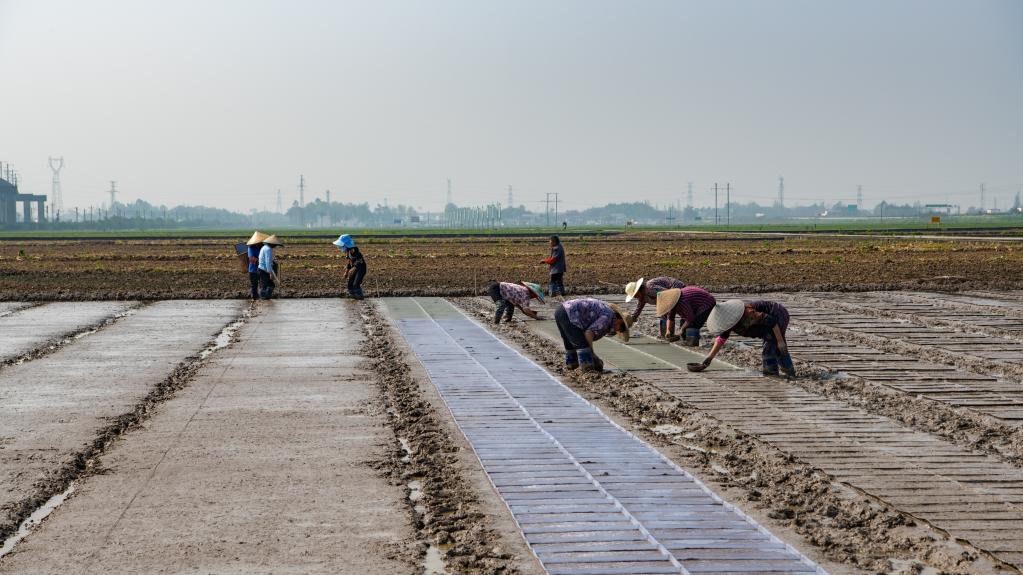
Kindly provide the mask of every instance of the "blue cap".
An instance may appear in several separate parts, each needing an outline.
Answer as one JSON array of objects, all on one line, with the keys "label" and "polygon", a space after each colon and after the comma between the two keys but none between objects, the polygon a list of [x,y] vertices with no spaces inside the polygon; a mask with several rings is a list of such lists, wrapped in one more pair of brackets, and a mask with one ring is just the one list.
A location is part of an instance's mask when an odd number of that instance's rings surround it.
[{"label": "blue cap", "polygon": [[355,242],[351,235],[347,234],[342,234],[337,240],[332,243],[340,248],[350,249],[355,247]]}]

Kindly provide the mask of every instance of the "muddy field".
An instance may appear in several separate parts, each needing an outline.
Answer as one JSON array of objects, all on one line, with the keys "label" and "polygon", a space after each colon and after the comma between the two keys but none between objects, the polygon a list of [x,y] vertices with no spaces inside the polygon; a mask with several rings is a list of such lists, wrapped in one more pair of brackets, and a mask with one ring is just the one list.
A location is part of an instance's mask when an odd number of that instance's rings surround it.
[{"label": "muddy field", "polygon": [[[640,276],[672,275],[711,289],[751,292],[775,291],[903,289],[949,290],[1015,288],[1023,283],[1023,245],[1013,242],[858,238],[765,236],[761,238],[648,233],[597,237],[563,237],[569,259],[566,286],[571,294],[616,291],[604,283],[623,284]],[[217,240],[29,241],[0,241],[0,300],[247,298],[248,280],[234,253],[232,241]],[[366,239],[360,243],[370,268],[364,287],[368,295],[466,295],[479,293],[490,279],[546,281],[547,267],[539,263],[548,252],[545,239],[504,237],[487,238],[420,238]],[[277,252],[283,267],[283,297],[322,297],[342,294],[344,261],[337,250],[326,241],[287,240],[288,245]]]}]

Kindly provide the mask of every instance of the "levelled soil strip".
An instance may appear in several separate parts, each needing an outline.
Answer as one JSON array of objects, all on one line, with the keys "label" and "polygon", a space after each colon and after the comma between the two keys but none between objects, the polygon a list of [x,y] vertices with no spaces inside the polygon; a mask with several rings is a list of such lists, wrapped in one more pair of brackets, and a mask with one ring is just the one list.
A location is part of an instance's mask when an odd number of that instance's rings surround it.
[{"label": "levelled soil strip", "polygon": [[233,342],[233,334],[253,314],[252,306],[242,311],[225,325],[219,334],[210,339],[208,344],[201,353],[188,357],[178,364],[168,376],[153,387],[150,392],[129,411],[113,418],[107,426],[98,430],[94,439],[45,479],[36,484],[36,493],[9,505],[4,509],[6,517],[0,524],[0,542],[17,533],[18,526],[53,497],[68,490],[73,483],[81,480],[96,471],[98,460],[115,440],[145,422],[162,403],[173,397],[175,393],[186,386],[208,359],[211,353]]}]

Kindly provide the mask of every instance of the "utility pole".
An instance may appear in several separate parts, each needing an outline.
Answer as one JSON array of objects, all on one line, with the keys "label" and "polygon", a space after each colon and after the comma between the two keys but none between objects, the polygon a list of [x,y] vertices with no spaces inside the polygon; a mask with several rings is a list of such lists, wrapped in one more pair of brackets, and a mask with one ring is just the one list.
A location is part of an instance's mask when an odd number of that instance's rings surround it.
[{"label": "utility pole", "polygon": [[113,209],[116,198],[117,191],[116,188],[116,181],[111,181],[111,187],[108,192],[110,195],[110,208]]},{"label": "utility pole", "polygon": [[300,195],[299,202],[299,207],[305,207],[304,196],[304,191],[305,187],[304,180],[304,175],[300,175],[300,180],[299,191]]},{"label": "utility pole", "polygon": [[48,159],[50,168],[53,174],[51,193],[51,205],[56,209],[58,214],[63,210],[63,203],[60,176],[60,172],[64,165],[63,157],[58,158],[50,157]]},{"label": "utility pole", "polygon": [[693,207],[693,183],[688,181],[687,204],[688,209]]},{"label": "utility pole", "polygon": [[857,188],[857,207],[858,209],[862,209],[863,205],[862,185],[858,185]]},{"label": "utility pole", "polygon": [[726,183],[726,215],[727,225],[731,226],[730,225],[730,183]]},{"label": "utility pole", "polygon": [[780,208],[784,208],[784,178],[779,175],[778,199],[778,204]]},{"label": "utility pole", "polygon": [[555,198],[554,202],[555,208],[555,225],[558,225],[557,221],[558,217],[558,207],[559,201],[558,197],[559,197],[558,193],[554,193]]},{"label": "utility pole", "polygon": [[719,225],[718,202],[718,184],[716,183],[714,184],[715,204],[715,225]]},{"label": "utility pole", "polygon": [[547,227],[551,226],[550,225],[550,198],[551,194],[549,191],[546,195],[545,221]]},{"label": "utility pole", "polygon": [[983,213],[985,212],[985,183],[980,183],[980,212]]}]

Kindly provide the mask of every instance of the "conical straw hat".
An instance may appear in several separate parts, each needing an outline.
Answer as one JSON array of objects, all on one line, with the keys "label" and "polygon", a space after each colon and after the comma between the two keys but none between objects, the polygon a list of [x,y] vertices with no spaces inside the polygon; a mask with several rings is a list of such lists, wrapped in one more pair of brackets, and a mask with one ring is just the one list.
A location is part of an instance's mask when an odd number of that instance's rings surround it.
[{"label": "conical straw hat", "polygon": [[263,242],[269,236],[259,231],[255,231],[251,237],[246,243],[246,245],[250,246],[258,244]]},{"label": "conical straw hat", "polygon": [[545,303],[545,301],[542,289],[540,285],[536,283],[528,282],[524,281],[520,281],[520,284],[527,288],[536,295],[537,299],[539,299],[541,303]]},{"label": "conical straw hat", "polygon": [[263,243],[273,245],[279,246],[283,246],[285,244],[280,240],[278,239],[276,235],[272,235],[263,239]]},{"label": "conical straw hat", "polygon": [[625,302],[627,303],[634,299],[639,290],[643,283],[644,278],[640,277],[637,281],[628,283],[625,288],[626,297]]},{"label": "conical straw hat", "polygon": [[682,291],[678,288],[671,289],[662,291],[657,294],[656,303],[656,317],[662,317],[669,313],[675,306],[678,302],[681,296]]},{"label": "conical straw hat", "polygon": [[613,303],[609,305],[614,312],[623,322],[625,328],[623,332],[619,332],[616,334],[619,339],[625,342],[628,342],[630,338],[629,331],[633,322],[632,317],[629,315],[624,313],[617,305]]},{"label": "conical straw hat", "polygon": [[733,328],[741,320],[746,306],[742,300],[732,299],[715,305],[708,317],[706,324],[707,328],[711,335],[719,334]]}]

